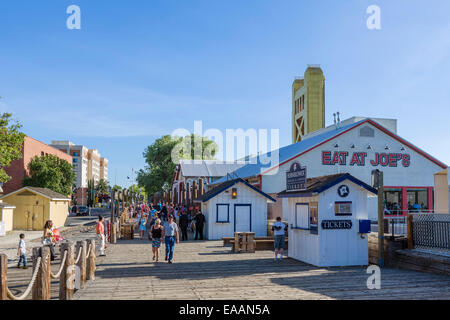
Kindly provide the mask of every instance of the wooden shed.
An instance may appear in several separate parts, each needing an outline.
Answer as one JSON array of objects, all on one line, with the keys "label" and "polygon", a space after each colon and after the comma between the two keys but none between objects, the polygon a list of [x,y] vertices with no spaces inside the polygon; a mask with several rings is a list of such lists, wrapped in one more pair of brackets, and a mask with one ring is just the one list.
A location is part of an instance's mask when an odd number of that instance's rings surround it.
[{"label": "wooden shed", "polygon": [[12,231],[13,227],[13,213],[15,208],[16,207],[0,200],[0,236],[4,236],[7,232]]},{"label": "wooden shed", "polygon": [[320,267],[368,265],[368,237],[366,233],[370,233],[370,223],[368,219],[367,200],[369,194],[376,195],[377,191],[375,189],[347,173],[337,174],[312,178],[308,178],[304,190],[286,190],[278,194],[278,198],[287,198],[288,202],[289,222],[289,257]]},{"label": "wooden shed", "polygon": [[16,230],[43,230],[44,225],[47,220],[52,220],[55,228],[61,227],[66,223],[68,216],[68,209],[70,198],[46,188],[30,187],[25,187],[5,195],[1,199],[10,204],[16,207],[13,217],[13,228]]},{"label": "wooden shed", "polygon": [[241,178],[227,181],[217,186],[193,201],[196,202],[201,202],[202,211],[205,216],[206,222],[205,226],[206,236],[207,240],[218,240],[224,237],[232,237],[235,232],[254,232],[256,237],[262,237],[267,235],[267,203],[276,201],[273,198],[251,185]]}]

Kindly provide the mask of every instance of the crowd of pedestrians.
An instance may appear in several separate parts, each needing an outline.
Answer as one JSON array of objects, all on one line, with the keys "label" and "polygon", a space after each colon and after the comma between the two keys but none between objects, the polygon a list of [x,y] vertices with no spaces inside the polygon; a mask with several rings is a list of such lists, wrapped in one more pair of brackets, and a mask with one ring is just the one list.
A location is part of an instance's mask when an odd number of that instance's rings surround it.
[{"label": "crowd of pedestrians", "polygon": [[140,239],[144,239],[146,231],[148,234],[148,240],[152,243],[153,261],[158,262],[161,244],[165,245],[165,259],[169,264],[173,263],[175,245],[182,241],[189,241],[189,232],[195,233],[194,240],[203,240],[203,232],[205,221],[205,217],[201,211],[191,207],[165,202],[159,202],[155,204],[151,203],[142,203],[128,209],[129,217],[135,219],[136,223],[136,227],[139,231]]}]

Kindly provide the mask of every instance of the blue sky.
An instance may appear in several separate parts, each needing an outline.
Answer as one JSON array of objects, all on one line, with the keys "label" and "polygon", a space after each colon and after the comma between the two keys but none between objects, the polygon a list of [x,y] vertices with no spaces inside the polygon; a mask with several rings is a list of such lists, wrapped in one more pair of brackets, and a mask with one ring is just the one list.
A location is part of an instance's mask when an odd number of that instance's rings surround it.
[{"label": "blue sky", "polygon": [[[145,165],[141,152],[157,138],[178,128],[193,129],[193,120],[202,120],[204,129],[280,129],[280,145],[291,143],[291,85],[294,77],[303,75],[307,64],[320,64],[326,76],[326,123],[332,124],[332,113],[339,110],[343,119],[354,115],[397,118],[399,134],[445,163],[450,164],[449,108],[450,94],[450,2],[446,0],[424,1],[405,0],[389,1],[373,0],[319,1],[211,0],[96,1],[76,0],[41,1],[5,0],[0,3],[0,97],[0,110],[13,112],[21,121],[25,133],[44,142],[67,139],[97,150],[110,160],[109,182],[128,186],[132,168],[138,169]],[[66,9],[71,3],[81,7],[81,30],[67,30],[66,25]],[[381,30],[367,30],[367,7],[373,3],[381,8]]]}]

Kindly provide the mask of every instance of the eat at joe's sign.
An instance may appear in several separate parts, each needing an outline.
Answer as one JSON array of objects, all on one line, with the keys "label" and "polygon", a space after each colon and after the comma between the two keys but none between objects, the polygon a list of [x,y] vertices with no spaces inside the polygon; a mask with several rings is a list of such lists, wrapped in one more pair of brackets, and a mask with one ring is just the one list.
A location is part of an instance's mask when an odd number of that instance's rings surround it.
[{"label": "eat at joe's sign", "polygon": [[400,167],[398,166],[409,167],[410,165],[410,155],[402,153],[375,153],[373,160],[366,157],[368,156],[366,152],[353,152],[351,156],[349,156],[349,152],[345,151],[337,151],[333,152],[329,151],[322,151],[322,165],[339,165],[362,166],[366,166],[366,163],[371,163],[369,164],[373,166],[394,167]]}]

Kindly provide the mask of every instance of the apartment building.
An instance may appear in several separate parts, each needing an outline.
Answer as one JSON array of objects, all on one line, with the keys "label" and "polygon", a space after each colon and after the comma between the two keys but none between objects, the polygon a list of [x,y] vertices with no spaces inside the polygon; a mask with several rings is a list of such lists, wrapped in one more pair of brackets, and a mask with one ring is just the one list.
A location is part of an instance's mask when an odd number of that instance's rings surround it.
[{"label": "apartment building", "polygon": [[51,146],[64,152],[72,156],[72,162],[73,170],[75,174],[76,178],[75,183],[76,188],[87,188],[87,181],[89,180],[88,169],[89,163],[89,159],[88,155],[89,149],[84,146],[80,145],[76,145],[69,141],[52,141]]},{"label": "apartment building", "polygon": [[96,185],[100,179],[100,158],[101,160],[100,154],[97,149],[89,149],[88,154],[88,174],[89,180],[93,179]]},{"label": "apartment building", "polygon": [[10,166],[5,168],[6,173],[11,176],[11,180],[4,184],[3,189],[5,194],[7,194],[17,190],[23,187],[22,181],[25,176],[29,174],[28,165],[34,157],[38,156],[38,157],[46,155],[53,155],[59,158],[67,161],[71,164],[73,163],[72,156],[63,152],[57,148],[55,148],[33,138],[26,136],[24,139],[22,151],[22,155],[21,159],[16,160],[12,162]]},{"label": "apartment building", "polygon": [[103,180],[108,181],[108,161],[107,159],[102,157],[101,159],[100,157],[100,179],[105,179]]}]

